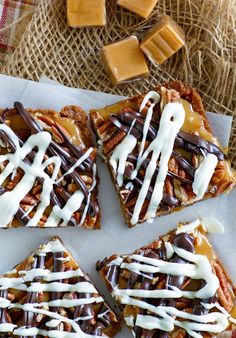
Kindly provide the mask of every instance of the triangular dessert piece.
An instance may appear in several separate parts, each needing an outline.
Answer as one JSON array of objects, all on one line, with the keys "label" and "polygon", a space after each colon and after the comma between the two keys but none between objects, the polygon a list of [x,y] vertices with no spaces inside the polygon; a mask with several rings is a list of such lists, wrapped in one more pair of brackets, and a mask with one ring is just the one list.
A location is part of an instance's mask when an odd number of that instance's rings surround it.
[{"label": "triangular dessert piece", "polygon": [[109,290],[122,309],[122,314],[127,325],[132,331],[135,338],[152,338],[156,337],[169,338],[190,338],[214,337],[229,338],[236,336],[236,292],[222,265],[212,247],[206,235],[207,230],[214,232],[221,230],[221,225],[218,221],[211,219],[202,219],[186,225],[180,224],[177,229],[158,238],[148,245],[143,247],[128,255],[114,255],[98,263],[97,267]]},{"label": "triangular dessert piece", "polygon": [[106,337],[113,337],[120,328],[120,325],[114,313],[109,307],[101,295],[94,286],[88,276],[83,271],[64,246],[58,237],[56,237],[41,247],[11,271],[5,274],[0,277],[0,328],[1,336],[32,337],[89,338],[101,336]]},{"label": "triangular dessert piece", "polygon": [[132,227],[145,221],[152,222],[155,217],[170,213],[201,200],[218,196],[224,192],[230,191],[235,184],[235,175],[230,167],[225,151],[213,134],[210,127],[199,95],[195,90],[184,85],[180,82],[171,82],[171,83],[159,86],[146,94],[127,99],[101,109],[91,111],[91,118],[94,129],[99,139],[98,143],[101,148],[120,198],[122,210],[127,224]]},{"label": "triangular dessert piece", "polygon": [[100,229],[100,215],[97,197],[98,193],[98,180],[96,166],[96,149],[93,145],[86,114],[82,109],[76,106],[68,106],[57,112],[50,110],[35,110],[25,109],[21,103],[16,102],[13,109],[0,110],[0,210],[0,227],[17,227],[21,226],[34,227],[82,226],[91,229]]}]

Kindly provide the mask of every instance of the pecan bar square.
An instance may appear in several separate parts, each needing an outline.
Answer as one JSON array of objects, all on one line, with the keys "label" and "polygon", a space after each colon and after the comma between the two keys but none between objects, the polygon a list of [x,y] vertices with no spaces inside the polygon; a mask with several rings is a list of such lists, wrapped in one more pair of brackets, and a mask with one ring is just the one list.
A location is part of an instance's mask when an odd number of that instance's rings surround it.
[{"label": "pecan bar square", "polygon": [[151,222],[155,217],[172,212],[200,200],[215,197],[226,191],[230,191],[235,183],[235,175],[230,167],[227,156],[218,141],[212,133],[200,97],[195,90],[179,82],[172,82],[160,86],[144,95],[137,96],[117,103],[99,110],[91,110],[91,120],[113,180],[120,198],[123,213],[128,226],[132,227],[145,221]]},{"label": "pecan bar square", "polygon": [[25,109],[21,103],[16,102],[13,109],[0,110],[0,216],[0,228],[25,226],[32,227],[82,226],[91,229],[100,229],[100,215],[97,197],[98,193],[98,181],[96,165],[96,149],[92,143],[91,134],[87,122],[87,115],[81,108],[74,106],[66,106],[59,112],[48,110],[37,110]]},{"label": "pecan bar square", "polygon": [[63,338],[84,337],[112,337],[120,330],[120,325],[114,313],[94,286],[89,278],[83,271],[64,246],[59,238],[55,237],[46,244],[42,246],[30,256],[17,266],[12,271],[8,272],[0,277],[0,327],[1,337],[5,336],[22,337],[59,337]]},{"label": "pecan bar square", "polygon": [[158,238],[150,244],[128,255],[114,255],[97,264],[97,268],[116,301],[120,305],[125,322],[132,331],[134,336],[138,338],[174,337],[183,338],[192,337],[196,338],[207,337],[235,337],[236,331],[236,313],[235,290],[206,236],[207,229],[217,231],[221,224],[212,220],[202,219],[186,225],[180,224],[176,230]]}]

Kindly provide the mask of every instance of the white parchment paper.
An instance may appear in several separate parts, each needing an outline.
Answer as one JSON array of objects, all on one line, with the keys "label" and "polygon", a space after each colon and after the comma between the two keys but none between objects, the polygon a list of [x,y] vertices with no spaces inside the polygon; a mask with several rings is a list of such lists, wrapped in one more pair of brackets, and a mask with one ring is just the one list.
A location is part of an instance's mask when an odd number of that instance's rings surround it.
[{"label": "white parchment paper", "polygon": [[[9,270],[27,256],[41,244],[54,235],[60,236],[65,244],[82,266],[90,275],[94,283],[108,301],[112,300],[95,268],[96,261],[114,253],[129,253],[141,246],[150,242],[157,236],[175,228],[179,221],[190,221],[203,216],[218,218],[225,225],[225,233],[221,235],[210,235],[214,247],[232,279],[236,284],[236,250],[235,246],[236,236],[236,189],[230,194],[194,205],[174,214],[157,219],[151,224],[143,224],[131,230],[127,228],[121,215],[119,202],[105,164],[98,160],[98,169],[101,180],[100,185],[99,197],[102,213],[102,231],[91,231],[78,228],[48,229],[29,229],[25,228],[4,230],[0,230],[0,273]],[[0,75],[0,108],[12,107],[14,101],[19,100],[27,107],[34,108],[51,108],[57,110],[66,105],[74,104],[79,105],[87,111],[92,108],[99,108],[105,105],[114,103],[122,97],[113,95],[69,88],[51,82],[44,78],[40,84],[33,82]],[[223,145],[227,146],[229,138],[232,119],[226,116],[209,113],[208,115],[213,129]],[[117,337],[127,338],[132,336],[125,328]]]}]

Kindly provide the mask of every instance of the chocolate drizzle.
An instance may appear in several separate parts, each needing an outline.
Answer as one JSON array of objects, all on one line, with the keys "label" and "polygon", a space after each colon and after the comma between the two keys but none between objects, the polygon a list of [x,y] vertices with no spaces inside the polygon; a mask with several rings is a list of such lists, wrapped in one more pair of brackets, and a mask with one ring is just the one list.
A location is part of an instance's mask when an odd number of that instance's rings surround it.
[{"label": "chocolate drizzle", "polygon": [[[71,260],[65,251],[58,246],[59,251],[55,250],[50,251],[52,241],[48,247],[44,246],[42,252],[41,248],[22,264],[16,267],[18,274],[15,279],[19,278],[19,284],[13,280],[15,276],[9,277],[9,284],[12,277],[13,283],[9,289],[0,290],[0,298],[10,299],[7,294],[17,296],[11,300],[11,307],[3,308],[0,309],[0,324],[8,323],[15,325],[15,329],[25,330],[35,328],[41,329],[48,332],[53,331],[57,331],[61,333],[61,337],[67,337],[69,332],[76,335],[83,337],[87,334],[99,336],[105,336],[104,330],[107,330],[107,334],[113,336],[119,327],[115,316],[96,290],[87,276],[83,274],[80,268]],[[40,269],[39,276],[42,270],[50,270],[54,275],[48,282],[42,277],[35,277],[25,282],[25,286],[29,287],[35,285],[37,290],[37,284],[41,284],[45,286],[45,283],[51,285],[51,291],[27,292],[22,292],[18,286],[22,284],[21,278],[23,271],[30,272],[34,271],[33,276],[37,275],[37,269]],[[72,285],[78,290],[77,284],[83,282],[91,286],[87,288],[92,292],[69,291],[55,292],[52,291],[55,283],[62,283],[62,286],[67,286],[68,291]],[[50,306],[45,306],[45,303],[53,301],[68,300],[73,300],[78,299],[82,300],[82,305],[77,305],[69,307],[61,305],[60,307]],[[46,325],[55,318],[49,313],[58,313],[59,317],[64,317],[78,324],[81,332],[75,331],[72,325],[62,319],[58,321],[58,326]],[[43,310],[47,310],[41,314],[33,311],[22,309],[17,307],[18,304],[31,305],[36,309]],[[35,338],[41,336],[41,334],[25,336],[22,332],[23,336],[18,336],[21,338]],[[70,272],[70,270],[78,271],[78,277],[73,277],[73,273],[70,277],[66,272]],[[88,298],[89,304],[83,304],[84,298]],[[54,273],[59,273],[61,279],[57,279]],[[92,300],[97,297],[99,298],[98,303]],[[6,336],[14,335],[14,329],[13,334],[6,332]],[[5,333],[0,331],[0,336],[3,337]],[[63,272],[65,272],[65,278],[63,278]],[[5,287],[3,282],[1,288]],[[42,303],[42,306],[36,305]],[[19,270],[23,270],[20,274]]]},{"label": "chocolate drizzle", "polygon": [[[89,191],[80,175],[85,171],[93,171],[93,161],[89,155],[80,165],[79,164],[73,172],[67,174],[71,167],[76,163],[79,158],[85,154],[85,149],[80,146],[77,146],[70,142],[68,137],[58,123],[56,123],[58,133],[59,133],[63,142],[63,146],[60,145],[52,140],[47,150],[48,156],[58,156],[61,160],[61,169],[66,175],[65,180],[72,180],[82,191],[86,199],[88,199]],[[51,205],[53,206],[58,205],[61,209],[72,195],[60,184],[55,184],[53,189],[50,194]],[[42,126],[26,111],[21,103],[15,101],[14,106],[29,128],[32,134],[36,134],[43,131]],[[97,203],[93,198],[90,198],[88,202],[88,213],[90,217],[94,217],[98,214],[99,210]],[[25,212],[21,206],[20,206],[17,212],[16,217],[24,226],[30,221],[30,217]],[[2,129],[0,132],[0,137],[10,148],[12,152],[16,152],[16,147],[14,143]],[[35,153],[33,150],[23,161],[31,166],[31,161],[34,160]],[[0,116],[0,122],[4,124],[8,113],[8,109]],[[75,226],[79,223],[72,216],[68,224],[69,225]],[[24,142],[17,136],[20,146],[23,146]],[[83,202],[82,207],[79,211],[82,213],[86,205]],[[44,181],[39,177],[37,179],[41,185]],[[47,167],[45,171],[49,173]],[[3,189],[0,193],[4,193]]]},{"label": "chocolate drizzle", "polygon": [[[23,321],[23,326],[26,326],[24,327],[29,328],[36,325],[36,316],[34,313],[27,311],[24,312]],[[39,256],[35,255],[34,258],[33,269],[41,269],[45,268],[45,257],[43,256]],[[25,303],[31,304],[39,302],[38,301],[38,293],[32,292],[28,292],[26,298]],[[37,338],[36,334],[32,336],[23,336],[19,338],[31,338],[29,337]],[[40,282],[40,278],[38,277],[37,277],[32,281],[35,282]]]},{"label": "chocolate drizzle", "polygon": [[[194,253],[194,249],[193,238],[187,234],[186,233],[182,233],[180,234],[175,236],[173,240],[173,245],[180,248],[192,253]],[[181,276],[177,276],[167,275],[166,279],[166,283],[165,287],[167,290],[171,290],[173,286],[179,288],[177,289],[182,289],[184,283],[186,279],[185,275]],[[161,306],[168,306],[175,307],[176,303],[176,299],[167,300],[163,299],[159,302]],[[187,261],[183,259],[176,254],[174,254],[174,255],[170,260],[170,262],[182,264],[180,263],[186,263]],[[160,337],[163,338],[168,338],[168,333],[164,331],[160,331]]]},{"label": "chocolate drizzle", "polygon": [[[53,253],[53,272],[63,272],[64,270],[64,265],[62,260],[64,256],[64,253],[62,252],[55,252],[57,253]],[[61,295],[61,293],[59,292],[52,292],[51,295],[51,301],[58,299],[60,299]],[[58,312],[59,307],[53,307],[50,309],[54,312]],[[62,282],[62,280],[59,280],[57,281]]]},{"label": "chocolate drizzle", "polygon": [[216,155],[218,159],[218,160],[223,161],[225,156],[224,154],[219,147],[212,143],[205,140],[199,136],[197,135],[191,134],[184,132],[179,132],[179,133],[176,139],[176,143],[175,144],[176,148],[182,148],[199,155],[205,155],[205,157],[208,153]]},{"label": "chocolate drizzle", "polygon": [[[180,170],[185,175],[181,175],[169,168],[167,176],[171,181],[175,180],[180,182],[184,187],[188,187],[188,191],[191,191],[196,168],[193,165],[191,159],[193,155],[200,155],[204,158],[208,154],[212,154],[216,155],[219,161],[224,160],[225,155],[218,146],[205,140],[201,137],[196,135],[180,131],[177,135],[171,158],[175,160]],[[142,161],[137,177],[133,179],[131,178],[133,170],[134,170],[137,164],[138,156],[137,146],[127,158],[123,184],[121,189],[124,197],[124,202],[128,210],[130,215],[132,215],[134,205],[133,201],[136,199],[143,184],[143,179],[146,170],[150,162],[150,157]],[[132,135],[137,139],[138,143],[142,140],[146,115],[131,109],[123,109],[117,114],[110,114],[109,119],[117,129]],[[165,210],[181,205],[182,200],[179,200],[179,196],[175,194],[174,189],[171,195],[168,192],[164,190],[163,197],[159,207]],[[146,142],[146,146],[155,139],[158,133],[159,124],[158,117],[161,114],[156,114],[156,109],[160,106],[156,105],[154,108],[154,113],[151,122],[148,127]],[[155,180],[153,179],[146,197],[147,200],[150,200],[155,182]],[[128,182],[134,183],[134,188],[124,193],[125,187]],[[159,162],[157,162],[154,177],[157,177],[159,170]],[[183,153],[181,149],[190,153],[188,157],[184,157]]]},{"label": "chocolate drizzle", "polygon": [[[163,193],[162,205],[171,206],[177,206],[179,203],[178,199],[166,193]],[[133,181],[135,184],[133,191],[138,191],[138,187],[139,189],[141,187],[143,183],[142,180],[136,177]],[[146,198],[147,196],[147,200],[150,200],[153,192],[153,188],[151,187],[149,187],[149,189]],[[126,167],[125,174],[126,177],[126,174],[129,179],[131,175],[129,168],[130,167]]]},{"label": "chocolate drizzle", "polygon": [[[122,262],[127,263],[136,263],[135,256],[119,256],[120,264],[117,256],[113,256],[97,264],[97,270],[101,272],[108,284],[112,291],[117,290],[146,290],[150,291],[163,289],[172,291],[174,287],[180,290],[195,290],[195,286],[199,284],[200,289],[204,288],[205,282],[198,280],[196,285],[191,283],[191,279],[185,276],[183,270],[183,276],[176,275],[166,275],[157,273],[145,272],[145,275],[122,267]],[[181,309],[178,304],[185,303],[186,308],[191,309],[193,314],[198,315],[206,315],[209,311],[200,303],[212,303],[216,301],[216,294],[210,299],[190,299],[180,298],[166,299],[150,298],[141,298],[142,302],[155,306],[171,307]],[[163,240],[161,246],[158,243],[158,248],[155,248],[155,241],[149,246],[134,252],[134,255],[143,256],[146,258],[152,258],[156,260],[169,261],[167,262],[182,264],[192,263],[174,253],[172,257],[168,260],[165,245]],[[195,252],[195,238],[191,235],[186,233],[175,234],[170,236],[169,241],[174,246],[194,254]],[[137,337],[148,338],[168,338],[170,333],[157,329],[145,329],[134,324],[132,328]],[[148,315],[159,318],[156,314],[137,306],[129,308],[129,305],[122,305],[125,316],[134,316],[134,323],[137,315]],[[141,259],[137,263],[142,264]],[[152,263],[146,262],[147,265]],[[159,266],[154,264],[153,266]]]}]

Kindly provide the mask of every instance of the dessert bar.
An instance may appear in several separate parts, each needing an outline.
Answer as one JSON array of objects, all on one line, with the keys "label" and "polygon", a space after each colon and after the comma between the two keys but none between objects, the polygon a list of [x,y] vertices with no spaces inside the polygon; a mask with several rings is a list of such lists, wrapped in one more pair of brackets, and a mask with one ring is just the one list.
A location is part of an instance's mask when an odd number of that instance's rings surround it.
[{"label": "dessert bar", "polygon": [[200,97],[195,90],[180,82],[175,81],[157,87],[146,94],[127,99],[102,109],[93,109],[90,114],[93,126],[98,138],[98,144],[102,149],[103,155],[108,165],[121,202],[122,209],[126,222],[130,227],[145,221],[151,222],[157,216],[169,213],[204,199],[217,196],[226,191],[230,191],[235,183],[235,175],[230,167],[226,153],[212,133]]},{"label": "dessert bar", "polygon": [[13,336],[14,337],[31,337],[72,338],[79,337],[83,338],[103,336],[104,337],[113,337],[120,328],[116,316],[93,285],[89,278],[81,269],[58,238],[54,238],[50,241],[41,247],[11,271],[0,277],[0,327],[1,337]]},{"label": "dessert bar", "polygon": [[100,229],[100,216],[97,198],[97,189],[96,150],[93,146],[90,131],[87,124],[87,115],[81,108],[74,106],[66,106],[58,113],[54,111],[25,109],[21,103],[16,102],[13,109],[0,110],[0,211],[0,228],[21,226],[34,227],[81,226],[92,229]]},{"label": "dessert bar", "polygon": [[158,238],[150,244],[128,255],[114,255],[97,264],[97,267],[109,290],[122,309],[122,314],[127,325],[131,329],[134,336],[138,338],[170,337],[183,338],[192,337],[196,338],[207,337],[220,337],[228,338],[235,337],[236,331],[236,305],[235,290],[206,236],[207,230],[215,232],[221,230],[221,224],[213,220],[202,219],[186,225],[180,224],[176,230]]}]

